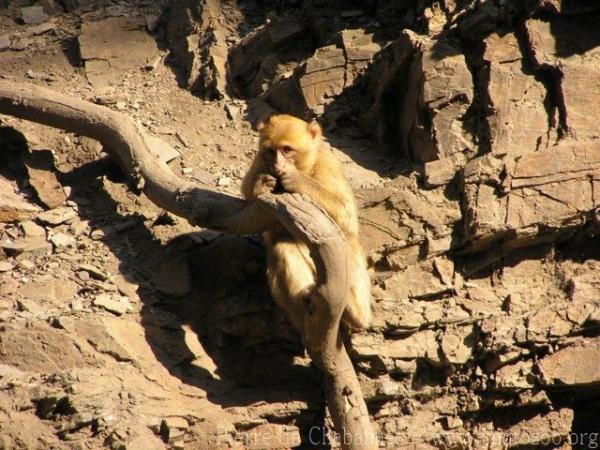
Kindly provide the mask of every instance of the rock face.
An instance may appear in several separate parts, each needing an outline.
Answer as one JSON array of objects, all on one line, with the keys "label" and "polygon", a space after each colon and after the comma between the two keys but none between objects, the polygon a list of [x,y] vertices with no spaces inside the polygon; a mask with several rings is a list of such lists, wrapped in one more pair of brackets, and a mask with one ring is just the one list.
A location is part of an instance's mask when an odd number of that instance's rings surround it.
[{"label": "rock face", "polygon": [[475,150],[473,140],[463,129],[461,124],[473,100],[472,76],[464,57],[450,42],[435,41],[405,29],[401,38],[392,43],[377,59],[367,77],[370,109],[363,116],[364,128],[376,128],[381,140],[390,144],[390,150],[402,156],[424,162],[448,159],[458,161]]},{"label": "rock face", "polygon": [[345,89],[350,87],[363,72],[375,53],[379,50],[379,46],[374,42],[372,36],[361,31],[355,31],[343,30],[336,38],[337,43],[316,49],[312,55],[302,64],[298,65],[294,71],[276,81],[260,98],[277,109],[288,111],[298,116],[305,117],[322,114],[335,97],[340,95]]},{"label": "rock face", "polygon": [[246,36],[230,50],[228,58],[229,62],[229,72],[241,93],[254,97],[262,94],[275,79],[284,75],[285,71],[296,66],[291,62],[295,58],[289,53],[295,51],[301,58],[303,46],[294,45],[302,34],[306,31],[301,18],[298,14],[284,14],[276,18],[265,26]]},{"label": "rock face", "polygon": [[166,31],[167,37],[175,65],[178,69],[181,83],[197,94],[210,99],[218,99],[227,94],[226,67],[228,50],[223,29],[219,22],[219,17],[221,13],[219,2],[214,0],[204,0],[199,2],[194,0],[186,0],[179,2],[173,2],[170,6]]},{"label": "rock face", "polygon": [[495,32],[484,40],[483,57],[477,62],[481,79],[478,87],[487,98],[491,112],[487,119],[489,130],[489,150],[494,154],[501,154],[509,152],[531,152],[545,149],[557,140],[558,110],[552,107],[547,108],[544,104],[547,93],[544,84],[531,73],[525,73],[522,69],[523,64],[527,64],[527,55],[522,55],[517,36],[512,32],[501,35]]},{"label": "rock face", "polygon": [[[407,31],[378,55],[367,73],[366,97],[372,106],[363,116],[363,128],[372,133],[392,150],[411,160],[424,163],[422,170],[426,187],[435,188],[459,179],[465,227],[461,245],[468,247],[468,251],[480,251],[500,240],[505,247],[530,245],[555,238],[594,222],[598,199],[594,194],[595,158],[598,149],[597,130],[592,131],[596,109],[590,102],[597,89],[593,76],[585,74],[597,64],[593,43],[598,31],[587,18],[557,15],[545,19],[531,18],[526,21],[526,34],[506,29],[483,33],[475,50],[465,53],[457,47],[456,41],[441,36],[427,37]],[[485,4],[477,12],[483,16],[508,14]],[[472,45],[477,35],[462,36]],[[572,35],[572,39],[562,42],[557,36]],[[466,17],[473,21],[476,12],[470,11]],[[585,91],[586,98],[577,98]]]},{"label": "rock face", "polygon": [[564,142],[550,149],[515,157],[508,156],[500,159],[491,155],[478,158],[469,162],[464,170],[464,188],[466,196],[466,233],[473,242],[472,249],[476,250],[494,241],[503,240],[509,245],[518,245],[541,239],[550,239],[554,236],[569,232],[595,220],[595,210],[600,204],[600,199],[597,195],[600,161],[597,145],[593,143],[576,144],[569,142]]},{"label": "rock face", "polygon": [[[560,112],[561,127],[578,141],[596,140],[598,136],[596,126],[599,113],[593,99],[600,91],[600,83],[591,74],[596,70],[598,53],[595,43],[600,36],[600,32],[595,25],[594,17],[579,16],[575,17],[556,15],[547,20],[533,19],[528,20],[526,26],[529,49],[536,70],[542,73],[548,73],[552,78]],[[563,36],[570,36],[564,40]]]},{"label": "rock face", "polygon": [[[234,195],[255,152],[257,134],[250,128],[276,111],[318,119],[356,194],[363,242],[373,283],[373,323],[369,329],[346,338],[382,448],[475,450],[484,449],[592,448],[597,447],[600,375],[600,249],[596,238],[600,229],[599,5],[593,1],[531,0],[439,2],[313,0],[265,2],[172,1],[164,11],[159,2],[60,1],[43,1],[31,5],[55,16],[38,25],[21,21],[22,2],[8,2],[0,43],[3,77],[33,80],[132,115],[156,155],[192,183]],[[128,191],[113,164],[101,159],[101,148],[89,139],[2,116],[0,160],[0,448],[62,449],[269,449],[309,447],[316,428],[332,425],[324,415],[321,381],[283,313],[272,302],[266,288],[264,250],[260,238],[229,236],[194,228]],[[65,58],[74,43],[76,35],[85,67],[75,67]],[[332,448],[339,448],[335,434],[327,433]]]}]

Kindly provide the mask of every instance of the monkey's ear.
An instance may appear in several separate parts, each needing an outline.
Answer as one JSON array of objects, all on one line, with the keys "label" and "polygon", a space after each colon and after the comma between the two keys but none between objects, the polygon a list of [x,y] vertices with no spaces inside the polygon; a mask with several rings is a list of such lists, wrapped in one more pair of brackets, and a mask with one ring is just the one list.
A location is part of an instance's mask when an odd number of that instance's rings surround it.
[{"label": "monkey's ear", "polygon": [[308,130],[311,135],[313,139],[321,137],[322,133],[321,127],[315,119],[312,119],[308,124]]},{"label": "monkey's ear", "polygon": [[256,126],[257,131],[259,131],[260,132],[266,125],[270,123],[271,119],[273,116],[273,114],[270,114],[265,117],[264,115],[260,120],[259,120]]}]

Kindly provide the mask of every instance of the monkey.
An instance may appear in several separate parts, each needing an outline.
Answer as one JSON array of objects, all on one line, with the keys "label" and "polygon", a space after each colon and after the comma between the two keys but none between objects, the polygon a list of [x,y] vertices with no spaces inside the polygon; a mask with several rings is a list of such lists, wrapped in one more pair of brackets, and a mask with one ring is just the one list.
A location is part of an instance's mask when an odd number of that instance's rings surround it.
[{"label": "monkey", "polygon": [[[341,321],[351,330],[365,329],[369,325],[371,318],[371,287],[366,260],[358,237],[359,227],[356,203],[351,187],[342,172],[341,164],[324,138],[319,124],[315,121],[308,122],[290,115],[272,115],[266,122],[259,125],[259,143],[258,150],[251,165],[242,181],[241,190],[243,196],[248,202],[267,192],[280,193],[284,192],[304,194],[322,207],[341,229],[347,241],[350,259],[350,296]],[[307,246],[297,240],[281,226],[267,230],[263,235],[267,251],[267,280],[272,294],[277,304],[285,310],[292,324],[301,332],[305,310],[304,299],[314,290],[316,269]]]}]

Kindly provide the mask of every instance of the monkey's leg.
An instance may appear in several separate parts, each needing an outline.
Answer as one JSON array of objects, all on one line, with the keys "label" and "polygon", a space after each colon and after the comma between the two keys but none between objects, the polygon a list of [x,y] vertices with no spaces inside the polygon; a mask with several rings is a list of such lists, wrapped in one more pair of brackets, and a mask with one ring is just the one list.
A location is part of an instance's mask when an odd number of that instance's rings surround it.
[{"label": "monkey's leg", "polygon": [[267,240],[268,251],[267,256],[267,276],[272,294],[277,303],[286,311],[289,319],[298,330],[302,331],[304,315],[306,313],[305,298],[314,288],[315,282],[315,269],[307,247],[292,240]]},{"label": "monkey's leg", "polygon": [[362,248],[356,239],[348,239],[351,260],[349,274],[350,280],[350,293],[347,305],[342,317],[343,322],[352,329],[363,329],[369,326],[372,317],[371,302],[371,284],[367,269],[366,259],[363,253]]}]

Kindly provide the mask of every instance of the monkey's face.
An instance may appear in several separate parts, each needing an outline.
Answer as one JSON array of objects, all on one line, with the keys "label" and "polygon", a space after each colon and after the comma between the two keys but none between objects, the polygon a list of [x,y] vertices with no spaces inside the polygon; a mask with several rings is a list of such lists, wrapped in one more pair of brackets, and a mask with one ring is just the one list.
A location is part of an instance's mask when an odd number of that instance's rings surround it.
[{"label": "monkey's face", "polygon": [[277,115],[271,117],[267,123],[260,129],[260,141],[259,148],[265,165],[273,175],[277,175],[281,168],[293,166],[302,172],[309,172],[314,164],[318,147],[321,140],[320,128],[316,122],[310,124],[300,119],[286,115]]},{"label": "monkey's face", "polygon": [[263,159],[267,168],[272,175],[276,176],[280,175],[284,169],[293,166],[297,168],[296,160],[299,154],[296,150],[288,145],[281,146],[274,146],[268,147],[263,150]]}]

